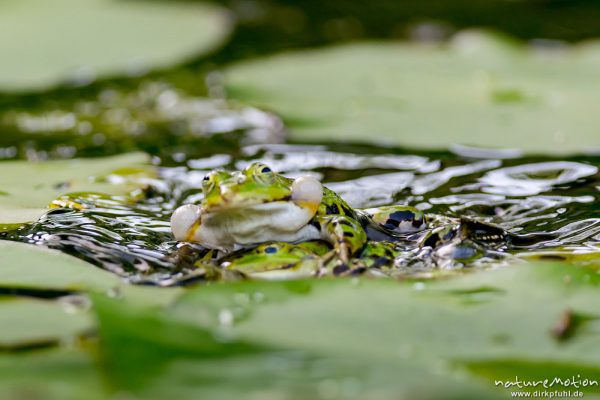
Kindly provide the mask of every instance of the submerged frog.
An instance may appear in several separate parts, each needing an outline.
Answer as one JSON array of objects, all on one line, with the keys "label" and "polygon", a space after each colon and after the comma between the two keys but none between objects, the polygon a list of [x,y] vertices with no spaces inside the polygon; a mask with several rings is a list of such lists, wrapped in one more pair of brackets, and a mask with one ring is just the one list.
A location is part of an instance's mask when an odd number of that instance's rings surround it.
[{"label": "submerged frog", "polygon": [[[442,274],[474,263],[479,259],[498,259],[509,255],[498,251],[500,247],[506,245],[506,233],[496,226],[463,218],[453,219],[443,217],[436,220],[426,232],[398,241],[369,241],[351,259],[348,264],[338,265],[331,269],[323,268],[322,259],[331,249],[330,245],[323,241],[312,241],[295,244],[280,242],[271,242],[262,244],[250,249],[239,250],[217,260],[214,265],[223,273],[232,272],[235,279],[246,277],[255,279],[274,280],[329,275],[357,276],[365,274],[372,277],[388,276],[392,277],[409,276],[429,277],[433,266]],[[409,241],[416,240],[416,244]]]},{"label": "submerged frog", "polygon": [[337,194],[324,186],[316,179],[309,176],[293,179],[282,176],[261,163],[253,163],[242,171],[232,172],[217,170],[206,175],[203,182],[203,199],[199,205],[193,204],[184,205],[175,211],[171,219],[172,232],[177,240],[195,242],[212,249],[218,249],[226,253],[239,249],[274,241],[278,242],[297,243],[313,240],[323,240],[333,247],[330,258],[339,260],[342,266],[367,243],[368,239],[383,240],[425,229],[426,223],[424,215],[413,208],[402,205],[361,211],[353,209]]},{"label": "submerged frog", "polygon": [[270,242],[259,245],[251,249],[240,250],[229,254],[219,260],[219,265],[223,271],[234,271],[245,277],[257,279],[273,280],[305,278],[318,275],[322,265],[321,261],[323,256],[330,252],[331,248],[325,241],[309,241],[296,244],[281,242]]},{"label": "submerged frog", "polygon": [[[357,275],[373,269],[385,269],[391,267],[398,252],[393,242],[369,242],[352,258],[347,266],[334,268],[330,270],[323,269],[322,258],[331,251],[331,246],[323,241],[309,241],[296,244],[281,242],[270,242],[259,245],[251,249],[238,250],[225,256],[219,260],[218,264],[223,271],[234,271],[242,276],[255,279],[274,280],[318,276],[329,273],[335,275]],[[206,260],[200,266],[205,267]]]}]

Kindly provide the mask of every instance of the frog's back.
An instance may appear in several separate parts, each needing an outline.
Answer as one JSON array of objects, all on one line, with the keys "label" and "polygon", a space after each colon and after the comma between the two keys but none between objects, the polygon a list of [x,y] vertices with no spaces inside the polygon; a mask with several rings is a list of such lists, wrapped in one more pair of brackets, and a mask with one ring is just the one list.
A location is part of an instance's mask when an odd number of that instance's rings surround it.
[{"label": "frog's back", "polygon": [[317,210],[316,215],[320,216],[331,215],[339,215],[357,219],[357,212],[351,207],[336,193],[328,188],[324,187],[323,190],[323,197],[320,205]]}]

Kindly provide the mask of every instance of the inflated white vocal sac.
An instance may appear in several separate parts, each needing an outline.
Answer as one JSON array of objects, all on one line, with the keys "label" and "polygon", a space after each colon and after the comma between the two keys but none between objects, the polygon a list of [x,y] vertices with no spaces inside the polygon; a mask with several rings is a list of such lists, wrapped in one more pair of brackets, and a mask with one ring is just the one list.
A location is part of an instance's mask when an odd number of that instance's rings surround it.
[{"label": "inflated white vocal sac", "polygon": [[193,226],[200,218],[200,206],[192,204],[188,204],[177,208],[171,217],[170,221],[172,233],[177,241],[187,241],[190,230]]},{"label": "inflated white vocal sac", "polygon": [[295,179],[292,185],[292,200],[299,205],[312,205],[316,211],[322,200],[323,194],[323,187],[320,181],[311,176],[305,176]]}]

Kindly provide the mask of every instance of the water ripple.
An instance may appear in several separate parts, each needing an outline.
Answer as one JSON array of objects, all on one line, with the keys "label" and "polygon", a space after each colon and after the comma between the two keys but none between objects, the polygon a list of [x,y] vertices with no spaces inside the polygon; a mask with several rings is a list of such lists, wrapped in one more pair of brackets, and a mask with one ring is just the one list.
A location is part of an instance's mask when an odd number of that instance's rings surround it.
[{"label": "water ripple", "polygon": [[[479,246],[455,246],[455,242],[449,242],[436,249],[418,246],[419,233],[398,245],[403,249],[394,264],[401,270],[427,274],[433,268],[479,267],[504,264],[512,258],[545,259],[561,259],[588,264],[600,258],[600,218],[597,210],[600,155],[564,161],[552,159],[519,157],[512,153],[476,152],[471,149],[449,152],[407,154],[405,150],[372,146],[284,144],[270,145],[261,144],[242,147],[235,155],[222,153],[164,164],[159,170],[160,177],[153,181],[143,200],[132,204],[117,198],[82,198],[74,200],[87,206],[84,210],[54,209],[38,221],[19,230],[2,233],[3,238],[48,246],[74,255],[135,282],[165,285],[179,284],[196,280],[201,274],[194,264],[207,251],[200,246],[176,243],[170,233],[169,218],[174,209],[183,203],[200,203],[202,179],[211,168],[239,169],[255,161],[261,161],[290,176],[313,175],[355,207],[371,207],[395,204],[411,205],[441,216],[460,217],[497,224],[510,232],[512,240],[483,249]],[[455,258],[465,259],[459,263],[453,262]]]},{"label": "water ripple", "polygon": [[557,185],[576,182],[579,179],[591,176],[598,173],[598,167],[586,164],[575,162],[559,161],[527,164],[493,170],[487,173],[479,180],[483,185],[481,189],[484,193],[503,194],[510,196],[529,196],[539,194],[550,190]]}]

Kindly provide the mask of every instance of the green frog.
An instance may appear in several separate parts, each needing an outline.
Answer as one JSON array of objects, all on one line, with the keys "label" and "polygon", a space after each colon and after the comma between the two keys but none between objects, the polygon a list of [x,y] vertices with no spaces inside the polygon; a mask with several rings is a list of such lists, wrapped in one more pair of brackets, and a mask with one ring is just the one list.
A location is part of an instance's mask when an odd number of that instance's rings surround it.
[{"label": "green frog", "polygon": [[297,279],[317,276],[322,267],[322,259],[332,248],[324,241],[309,241],[296,244],[281,242],[269,242],[261,244],[251,249],[243,249],[228,254],[217,261],[221,271],[232,271],[240,274],[244,277],[268,280]]},{"label": "green frog", "polygon": [[200,204],[189,204],[176,209],[171,218],[172,232],[177,240],[198,243],[209,249],[217,249],[225,253],[269,242],[299,243],[314,240],[323,240],[333,247],[326,259],[337,259],[337,268],[346,269],[350,257],[358,253],[369,240],[392,240],[396,237],[423,230],[427,226],[425,216],[416,209],[406,206],[395,206],[366,210],[355,210],[333,191],[325,187],[315,177],[307,176],[291,179],[273,171],[266,164],[252,163],[242,171],[230,172],[216,169],[205,176],[202,189],[204,196]]},{"label": "green frog", "polygon": [[[228,272],[234,272],[243,277],[268,280],[294,279],[328,275],[359,275],[369,271],[380,270],[382,275],[393,266],[394,260],[398,253],[393,242],[368,242],[350,261],[347,268],[329,270],[323,267],[322,260],[331,250],[331,246],[323,241],[309,241],[296,244],[281,242],[270,242],[259,245],[251,249],[243,249],[228,254],[220,259],[216,263],[221,271]],[[210,268],[205,259],[198,262],[197,267]]]}]

